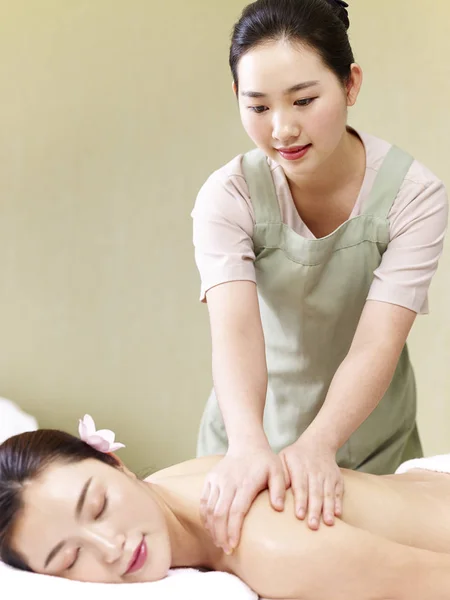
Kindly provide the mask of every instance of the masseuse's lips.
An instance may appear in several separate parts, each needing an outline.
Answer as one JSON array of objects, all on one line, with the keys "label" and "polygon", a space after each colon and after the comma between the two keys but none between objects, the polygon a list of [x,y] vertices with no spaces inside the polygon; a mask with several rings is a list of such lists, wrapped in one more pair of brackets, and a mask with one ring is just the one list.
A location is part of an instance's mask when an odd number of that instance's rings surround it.
[{"label": "masseuse's lips", "polygon": [[141,541],[134,551],[125,573],[127,575],[135,572],[142,568],[146,561],[147,557],[147,547],[144,535]]},{"label": "masseuse's lips", "polygon": [[297,160],[303,157],[308,151],[312,144],[308,144],[306,145],[300,145],[288,147],[280,148],[275,148],[282,158],[290,161]]},{"label": "masseuse's lips", "polygon": [[295,146],[287,147],[276,148],[277,151],[286,152],[296,152],[301,150],[310,144],[306,144],[304,145],[299,145]]}]

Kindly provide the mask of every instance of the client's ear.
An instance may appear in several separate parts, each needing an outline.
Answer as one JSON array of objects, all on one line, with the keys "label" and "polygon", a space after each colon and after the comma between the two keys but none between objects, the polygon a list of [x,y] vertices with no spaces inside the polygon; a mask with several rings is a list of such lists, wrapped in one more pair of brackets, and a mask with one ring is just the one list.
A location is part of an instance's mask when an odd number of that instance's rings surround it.
[{"label": "client's ear", "polygon": [[130,477],[135,479],[137,478],[136,474],[131,471],[128,468],[123,462],[120,458],[117,457],[114,453],[110,453],[110,454],[115,460],[117,464],[117,468],[125,474]]}]

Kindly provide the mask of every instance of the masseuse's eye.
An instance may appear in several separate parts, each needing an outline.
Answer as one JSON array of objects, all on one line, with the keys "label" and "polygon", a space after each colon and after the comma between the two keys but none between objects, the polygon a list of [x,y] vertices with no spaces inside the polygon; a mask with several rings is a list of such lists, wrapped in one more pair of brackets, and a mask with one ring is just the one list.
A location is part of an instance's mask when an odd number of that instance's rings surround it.
[{"label": "masseuse's eye", "polygon": [[108,498],[105,494],[104,499],[104,500],[101,508],[94,518],[94,520],[97,520],[101,518],[104,514],[107,508],[108,504]]},{"label": "masseuse's eye", "polygon": [[296,101],[295,104],[299,106],[307,106],[311,104],[316,98],[304,98]]},{"label": "masseuse's eye", "polygon": [[248,107],[250,110],[258,114],[260,114],[268,110],[267,107],[263,106],[252,106]]}]

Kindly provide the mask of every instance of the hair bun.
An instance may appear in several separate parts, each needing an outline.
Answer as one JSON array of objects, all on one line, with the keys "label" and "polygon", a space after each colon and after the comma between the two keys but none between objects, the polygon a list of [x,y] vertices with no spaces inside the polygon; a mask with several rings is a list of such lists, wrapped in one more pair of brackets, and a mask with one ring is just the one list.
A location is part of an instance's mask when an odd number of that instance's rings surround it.
[{"label": "hair bun", "polygon": [[348,3],[343,0],[326,0],[329,5],[331,6],[345,26],[347,31],[350,25],[348,11]]}]

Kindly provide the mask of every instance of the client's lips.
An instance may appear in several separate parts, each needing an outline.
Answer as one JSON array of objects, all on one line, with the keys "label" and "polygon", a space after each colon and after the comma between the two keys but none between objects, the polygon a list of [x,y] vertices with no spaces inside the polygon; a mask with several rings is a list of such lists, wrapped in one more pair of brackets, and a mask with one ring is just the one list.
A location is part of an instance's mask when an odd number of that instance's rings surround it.
[{"label": "client's lips", "polygon": [[133,573],[142,568],[146,561],[147,557],[147,548],[144,536],[141,542],[136,549],[133,554],[125,574],[126,575]]}]

